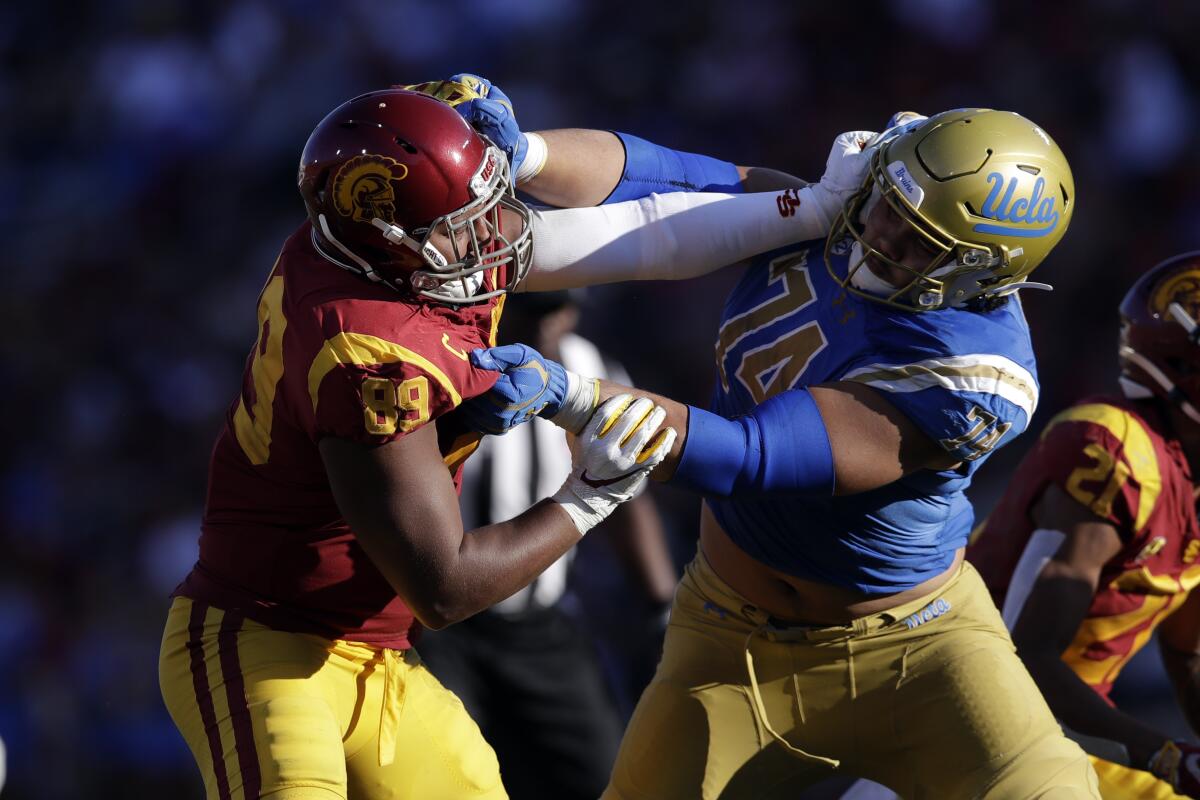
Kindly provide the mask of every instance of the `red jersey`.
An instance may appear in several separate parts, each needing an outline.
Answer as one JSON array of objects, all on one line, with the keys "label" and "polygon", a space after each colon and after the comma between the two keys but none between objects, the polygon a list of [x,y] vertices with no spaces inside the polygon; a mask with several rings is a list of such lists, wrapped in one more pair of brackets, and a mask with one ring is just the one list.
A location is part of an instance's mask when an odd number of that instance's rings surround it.
[{"label": "red jersey", "polygon": [[[341,269],[316,253],[307,222],[287,240],[258,301],[258,340],[247,361],[241,393],[232,406],[212,453],[199,561],[175,593],[245,615],[270,627],[400,649],[411,646],[412,614],[361,548],[335,503],[317,444],[326,435],[372,445],[390,442],[426,424],[436,424],[440,449],[458,487],[463,462],[480,441],[454,411],[462,401],[491,388],[497,374],[473,367],[467,356],[473,348],[493,346],[504,295],[465,307],[419,301]],[[497,276],[487,274],[484,285],[490,291]]]},{"label": "red jersey", "polygon": [[1086,682],[1106,699],[1122,667],[1148,641],[1156,626],[1183,603],[1189,590],[1200,581],[1200,536],[1191,473],[1180,445],[1168,436],[1164,423],[1153,404],[1100,397],[1072,407],[1051,419],[1037,444],[1020,465],[1006,493],[966,553],[985,579],[998,606],[1002,606],[1014,572],[1034,530],[1029,512],[1048,485],[1054,484],[1117,529],[1124,546],[1103,568],[1092,603],[1063,660]]}]

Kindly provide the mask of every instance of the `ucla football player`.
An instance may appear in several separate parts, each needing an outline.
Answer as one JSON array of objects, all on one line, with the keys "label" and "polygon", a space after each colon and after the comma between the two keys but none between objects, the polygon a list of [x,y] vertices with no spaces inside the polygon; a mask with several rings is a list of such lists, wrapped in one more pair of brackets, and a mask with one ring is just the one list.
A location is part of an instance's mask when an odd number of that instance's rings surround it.
[{"label": "ucla football player", "polygon": [[[283,244],[257,303],[257,336],[212,455],[198,562],[175,592],[160,651],[160,681],[166,705],[200,767],[209,800],[233,798],[504,798],[495,756],[458,701],[429,675],[412,647],[422,626],[444,627],[503,599],[533,579],[637,488],[670,448],[673,436],[650,401],[610,401],[585,431],[572,473],[557,494],[512,519],[464,532],[457,496],[461,469],[481,437],[469,427],[461,403],[485,392],[498,376],[469,362],[469,351],[493,344],[506,292],[524,281],[556,289],[584,279],[686,276],[824,232],[866,165],[855,135],[838,138],[824,182],[799,190],[806,204],[799,214],[781,218],[777,195],[678,193],[591,209],[534,212],[515,197],[507,156],[440,99],[397,88],[363,95],[340,105],[315,127],[302,153],[297,181],[308,217]],[[568,134],[558,146],[568,152],[576,138]]]},{"label": "ucla football player", "polygon": [[[1083,751],[1064,736],[1019,658],[979,575],[963,556],[974,514],[963,492],[990,454],[1025,430],[1039,400],[1036,368],[1018,290],[1043,286],[1028,279],[1065,234],[1076,205],[1067,159],[1043,129],[1016,113],[970,107],[919,118],[887,132],[870,150],[870,169],[826,236],[757,255],[731,293],[715,338],[715,390],[707,410],[655,397],[680,435],[654,476],[704,495],[699,549],[677,592],[662,660],[629,725],[605,798],[784,798],[840,769],[878,781],[907,797],[1096,797],[1096,778]],[[499,432],[537,413],[578,431],[601,400],[626,389],[568,372],[523,345],[512,345],[473,353],[476,364],[504,372],[490,394],[467,405],[479,427]],[[620,136],[628,161],[614,181],[613,198],[652,175],[665,186],[691,184],[689,161]],[[809,200],[788,191],[779,196],[779,215],[802,212]],[[505,115],[494,107],[483,123]]]},{"label": "ucla football player", "polygon": [[[1012,631],[1018,650],[1058,718],[1072,730],[1101,740],[1094,762],[1104,799],[1200,797],[1200,745],[1171,738],[1130,710],[1115,707],[1108,695],[1121,670],[1157,630],[1160,652],[1183,710],[1194,728],[1200,725],[1200,594],[1193,591],[1200,582],[1200,523],[1196,520],[1196,478],[1200,458],[1200,253],[1188,253],[1164,261],[1137,280],[1121,304],[1121,394],[1088,398],[1053,417],[1014,475],[1011,485],[968,549]],[[1103,741],[1118,743],[1116,751],[1103,749]]]}]

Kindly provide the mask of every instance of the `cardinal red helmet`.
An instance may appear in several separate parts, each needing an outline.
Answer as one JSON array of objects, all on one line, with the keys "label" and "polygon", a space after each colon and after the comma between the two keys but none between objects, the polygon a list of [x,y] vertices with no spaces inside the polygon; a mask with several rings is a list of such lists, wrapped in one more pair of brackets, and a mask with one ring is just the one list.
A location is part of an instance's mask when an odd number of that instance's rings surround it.
[{"label": "cardinal red helmet", "polygon": [[[400,89],[369,92],[342,104],[320,122],[309,137],[301,156],[298,184],[313,225],[313,241],[320,254],[337,265],[402,291],[409,289],[422,296],[447,303],[473,303],[510,289],[525,275],[532,255],[529,209],[515,197],[504,153],[477,134],[448,104],[427,95]],[[501,284],[491,291],[480,292],[484,270],[495,270]],[[501,209],[512,212],[502,225]]]},{"label": "cardinal red helmet", "polygon": [[1120,307],[1121,327],[1119,354],[1122,370],[1121,384],[1128,397],[1143,397],[1157,395],[1179,405],[1189,418],[1200,425],[1200,329],[1196,322],[1200,317],[1200,250],[1167,259],[1144,274],[1128,291]]}]

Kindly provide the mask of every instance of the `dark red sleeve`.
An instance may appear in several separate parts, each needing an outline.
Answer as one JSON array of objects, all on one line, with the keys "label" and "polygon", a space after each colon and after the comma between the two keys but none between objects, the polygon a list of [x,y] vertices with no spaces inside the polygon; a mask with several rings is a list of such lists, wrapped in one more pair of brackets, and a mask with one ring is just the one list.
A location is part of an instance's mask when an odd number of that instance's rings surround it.
[{"label": "dark red sleeve", "polygon": [[[1139,446],[1127,447],[1125,440],[1130,438],[1128,428],[1084,419],[1072,419],[1061,416],[1051,421],[1038,446],[1041,464],[1049,480],[1098,517],[1112,524],[1124,540],[1132,538],[1148,516],[1148,510],[1141,508],[1145,501],[1154,502],[1160,485],[1156,463],[1147,464]],[[1138,424],[1127,417],[1128,424]]]},{"label": "dark red sleeve", "polygon": [[410,324],[401,343],[370,334],[342,333],[329,338],[310,369],[309,386],[315,418],[316,437],[333,436],[366,444],[383,444],[394,440],[454,410],[462,401],[488,390],[497,378],[496,373],[480,370],[458,355],[463,349],[454,347],[453,328],[439,327],[420,329]]}]

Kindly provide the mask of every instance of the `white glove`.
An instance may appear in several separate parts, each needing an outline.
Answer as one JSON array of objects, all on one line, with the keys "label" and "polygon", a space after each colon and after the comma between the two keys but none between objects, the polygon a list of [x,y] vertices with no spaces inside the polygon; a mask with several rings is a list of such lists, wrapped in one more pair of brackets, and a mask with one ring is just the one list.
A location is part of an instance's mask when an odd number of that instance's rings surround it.
[{"label": "white glove", "polygon": [[835,139],[827,160],[825,172],[819,183],[812,185],[813,195],[829,224],[840,213],[848,198],[862,188],[868,171],[872,152],[868,145],[878,135],[871,131],[850,131],[838,135]]},{"label": "white glove", "polygon": [[677,432],[672,428],[659,429],[667,413],[648,398],[633,399],[632,395],[622,394],[610,398],[601,405],[584,428],[576,443],[572,473],[552,499],[561,504],[577,527],[581,536],[608,516],[619,504],[635,497],[645,484],[649,472],[666,458],[674,442]]}]

